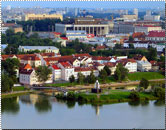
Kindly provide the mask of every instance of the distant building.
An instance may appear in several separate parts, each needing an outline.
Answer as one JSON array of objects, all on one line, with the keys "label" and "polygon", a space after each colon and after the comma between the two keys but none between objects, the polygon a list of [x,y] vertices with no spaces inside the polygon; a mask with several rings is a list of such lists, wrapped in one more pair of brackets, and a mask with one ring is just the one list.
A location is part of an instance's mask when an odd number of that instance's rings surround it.
[{"label": "distant building", "polygon": [[151,15],[151,11],[149,10],[147,10],[146,13],[145,17],[144,15],[144,20],[147,21],[160,21],[160,15]]},{"label": "distant building", "polygon": [[62,33],[66,33],[66,31],[86,31],[87,34],[94,34],[95,36],[98,35],[104,35],[109,33],[110,29],[111,27],[112,29],[112,24],[108,23],[110,22],[105,22],[101,19],[95,19],[88,17],[79,17],[81,18],[77,18],[76,17],[75,22],[74,24],[55,24],[55,31],[58,32]]},{"label": "distant building", "polygon": [[154,41],[164,41],[165,39],[165,30],[161,30],[163,31],[150,31],[146,37],[145,39],[147,40]]},{"label": "distant building", "polygon": [[26,14],[25,17],[25,21],[32,20],[36,20],[49,19],[60,19],[62,21],[63,20],[63,16],[60,14]]},{"label": "distant building", "polygon": [[53,52],[57,54],[58,52],[59,54],[59,49],[53,46],[19,46],[19,50],[22,52],[35,51],[33,50],[45,51],[46,53]]},{"label": "distant building", "polygon": [[69,40],[82,39],[83,40],[87,39],[87,36],[86,31],[81,31],[77,30],[75,31],[66,31],[66,36],[68,39]]},{"label": "distant building", "polygon": [[162,30],[161,26],[145,25],[139,25],[135,26],[135,32],[145,32],[143,33],[148,34],[148,32],[153,31],[161,31]]},{"label": "distant building", "polygon": [[2,25],[1,29],[3,29],[1,31],[4,35],[8,29],[10,29],[14,31],[14,33],[21,32],[23,32],[23,30],[22,26],[18,25],[14,23],[2,23]]}]

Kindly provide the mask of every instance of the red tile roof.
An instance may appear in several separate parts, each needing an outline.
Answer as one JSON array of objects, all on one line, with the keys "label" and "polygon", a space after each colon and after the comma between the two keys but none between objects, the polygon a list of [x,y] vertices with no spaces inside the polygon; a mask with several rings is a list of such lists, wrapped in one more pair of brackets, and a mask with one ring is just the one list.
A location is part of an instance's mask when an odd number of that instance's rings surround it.
[{"label": "red tile roof", "polygon": [[151,61],[149,62],[153,65],[151,66],[158,66],[158,65],[157,61]]},{"label": "red tile roof", "polygon": [[2,60],[6,60],[7,58],[11,58],[16,55],[12,54],[10,55],[1,55],[2,59]]},{"label": "red tile roof", "polygon": [[39,55],[43,56],[47,56],[52,57],[50,56],[55,56],[55,53],[53,52],[51,53],[42,53]]},{"label": "red tile roof", "polygon": [[90,71],[95,70],[97,70],[96,67],[92,67],[94,66],[90,67],[76,67],[74,68],[75,72]]},{"label": "red tile roof", "polygon": [[107,47],[103,46],[98,46],[97,45],[96,50],[103,50]]},{"label": "red tile roof", "polygon": [[68,40],[68,38],[66,37],[59,37],[64,40]]},{"label": "red tile roof", "polygon": [[121,63],[124,67],[128,62],[135,63],[137,62],[133,59],[122,59],[116,62],[119,63]]},{"label": "red tile roof", "polygon": [[165,31],[151,31],[148,33],[148,37],[165,37]]},{"label": "red tile roof", "polygon": [[39,61],[41,59],[35,55],[36,56],[29,56],[27,55],[22,58],[20,59],[22,60],[26,60]]},{"label": "red tile roof", "polygon": [[61,35],[61,33],[57,32],[51,32],[56,35]]},{"label": "red tile roof", "polygon": [[115,67],[117,63],[108,62],[103,64],[106,66],[111,67]]},{"label": "red tile roof", "polygon": [[93,55],[92,60],[111,60],[111,58],[109,57],[95,56],[94,57]]},{"label": "red tile roof", "polygon": [[56,65],[52,65],[52,68],[56,70],[61,69]]},{"label": "red tile roof", "polygon": [[65,68],[71,68],[73,66],[68,62],[60,62],[61,65]]},{"label": "red tile roof", "polygon": [[33,71],[33,69],[28,70],[26,69],[21,69],[19,73],[21,74],[25,74],[30,75]]}]

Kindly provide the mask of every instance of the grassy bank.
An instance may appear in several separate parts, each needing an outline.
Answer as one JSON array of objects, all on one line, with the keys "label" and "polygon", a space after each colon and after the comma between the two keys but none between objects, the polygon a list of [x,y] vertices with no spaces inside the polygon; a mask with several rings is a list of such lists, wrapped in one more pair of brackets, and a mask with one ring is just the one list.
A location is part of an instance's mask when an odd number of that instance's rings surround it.
[{"label": "grassy bank", "polygon": [[[57,95],[57,98],[65,100],[76,101],[84,103],[101,104],[113,103],[120,102],[127,102],[132,100],[129,97],[130,93],[129,91],[117,90],[109,90],[107,94],[101,93],[103,94],[98,94],[88,93],[90,94],[83,93],[79,93],[72,95],[71,95],[66,98],[61,95]],[[157,100],[158,98],[152,95],[154,94],[151,93],[141,92],[139,93],[140,97],[140,101],[141,99],[142,101],[147,99],[152,100]]]},{"label": "grassy bank", "polygon": [[23,86],[19,86],[17,87],[13,87],[13,91],[24,91],[25,89],[25,87]]},{"label": "grassy bank", "polygon": [[75,81],[74,83],[66,82],[68,83],[59,83],[47,84],[44,86],[55,87],[68,87],[78,85]]},{"label": "grassy bank", "polygon": [[4,98],[8,98],[22,95],[34,92],[32,91],[21,91],[19,92],[6,93],[2,93],[1,96],[2,100]]},{"label": "grassy bank", "polygon": [[164,75],[163,75],[158,72],[136,72],[134,73],[129,73],[128,76],[129,80],[133,81],[140,80],[143,78],[148,79],[146,80],[159,79],[164,79],[165,78]]}]

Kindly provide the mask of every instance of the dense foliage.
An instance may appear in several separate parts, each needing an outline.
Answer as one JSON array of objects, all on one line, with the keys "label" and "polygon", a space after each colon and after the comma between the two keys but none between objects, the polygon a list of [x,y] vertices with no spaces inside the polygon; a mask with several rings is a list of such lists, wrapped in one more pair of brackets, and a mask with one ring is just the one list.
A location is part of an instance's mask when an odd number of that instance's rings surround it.
[{"label": "dense foliage", "polygon": [[143,78],[142,78],[140,82],[139,86],[145,88],[143,89],[147,89],[149,85],[149,81],[147,79]]},{"label": "dense foliage", "polygon": [[115,80],[119,81],[123,81],[128,75],[128,69],[124,68],[122,64],[121,63],[119,64],[118,65],[115,71],[114,76]]},{"label": "dense foliage", "polygon": [[50,69],[46,66],[39,66],[36,70],[36,74],[38,78],[39,82],[44,82],[48,80],[51,73],[51,69]]}]

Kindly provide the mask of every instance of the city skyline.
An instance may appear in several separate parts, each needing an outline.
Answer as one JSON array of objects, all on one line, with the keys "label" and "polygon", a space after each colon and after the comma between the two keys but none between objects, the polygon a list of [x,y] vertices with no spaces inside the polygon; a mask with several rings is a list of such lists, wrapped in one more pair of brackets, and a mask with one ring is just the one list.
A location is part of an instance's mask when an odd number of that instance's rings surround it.
[{"label": "city skyline", "polygon": [[19,7],[23,8],[36,7],[49,8],[62,8],[66,7],[73,8],[99,8],[116,9],[122,8],[125,9],[133,9],[133,7],[136,8],[140,9],[147,8],[164,8],[165,6],[164,1],[2,1],[1,7],[7,7],[9,5],[14,8]]}]

